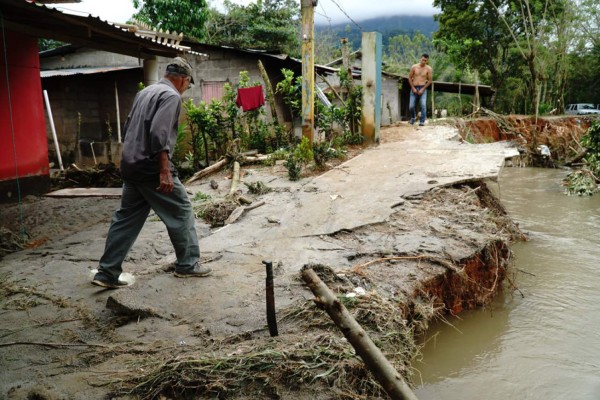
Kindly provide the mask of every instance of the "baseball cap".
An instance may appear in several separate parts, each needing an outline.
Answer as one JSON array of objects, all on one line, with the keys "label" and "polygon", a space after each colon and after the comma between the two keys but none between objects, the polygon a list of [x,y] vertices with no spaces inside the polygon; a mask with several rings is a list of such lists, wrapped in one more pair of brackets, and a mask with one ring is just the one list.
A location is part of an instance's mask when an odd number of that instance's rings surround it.
[{"label": "baseball cap", "polygon": [[194,81],[192,73],[192,67],[188,61],[181,57],[176,57],[172,60],[171,60],[167,66],[167,72],[173,72],[179,74],[190,76],[191,80],[190,82],[194,85]]}]

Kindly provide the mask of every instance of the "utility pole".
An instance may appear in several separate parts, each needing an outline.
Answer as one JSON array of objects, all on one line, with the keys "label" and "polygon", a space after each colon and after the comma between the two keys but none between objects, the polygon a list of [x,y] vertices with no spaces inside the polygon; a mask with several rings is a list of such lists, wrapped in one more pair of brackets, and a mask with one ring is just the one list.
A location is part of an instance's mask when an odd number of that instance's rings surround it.
[{"label": "utility pole", "polygon": [[341,44],[342,58],[343,67],[346,71],[351,72],[351,68],[349,55],[348,40],[347,38],[341,38],[340,41]]},{"label": "utility pole", "polygon": [[302,30],[302,135],[308,138],[312,146],[314,139],[314,89],[315,85],[314,66],[314,8],[317,4],[317,0],[301,0]]}]

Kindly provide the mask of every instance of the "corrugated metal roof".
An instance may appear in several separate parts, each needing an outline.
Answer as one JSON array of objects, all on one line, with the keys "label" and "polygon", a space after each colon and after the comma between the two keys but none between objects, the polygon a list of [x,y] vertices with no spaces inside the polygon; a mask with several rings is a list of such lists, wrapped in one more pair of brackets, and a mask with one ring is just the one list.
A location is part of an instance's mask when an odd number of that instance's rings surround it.
[{"label": "corrugated metal roof", "polygon": [[140,69],[143,67],[135,66],[125,66],[123,67],[90,67],[76,68],[64,69],[52,70],[40,71],[41,78],[47,78],[59,76],[88,75],[89,74],[107,73],[117,71],[135,69]]},{"label": "corrugated metal roof", "polygon": [[68,3],[81,3],[81,0],[36,0],[36,2],[45,4],[49,4]]},{"label": "corrugated metal roof", "polygon": [[140,58],[145,58],[157,55],[167,57],[177,56],[186,53],[197,54],[191,51],[144,37],[86,13],[85,16],[74,15],[65,13],[43,4],[33,3],[28,1],[0,0],[0,7],[6,29],[36,37],[48,38],[106,51],[114,52]]}]

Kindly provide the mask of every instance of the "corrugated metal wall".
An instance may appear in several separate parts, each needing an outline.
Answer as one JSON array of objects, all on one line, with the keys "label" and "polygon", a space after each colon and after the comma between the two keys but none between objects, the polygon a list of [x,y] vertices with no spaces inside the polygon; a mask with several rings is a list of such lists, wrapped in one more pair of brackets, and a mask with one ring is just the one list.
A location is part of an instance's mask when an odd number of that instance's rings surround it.
[{"label": "corrugated metal wall", "polygon": [[[37,39],[7,31],[4,39],[0,31],[0,40],[3,44],[1,52],[0,65],[0,181],[12,180],[16,178],[49,175],[49,165],[47,139],[38,54]],[[3,50],[6,43],[7,53]]]}]

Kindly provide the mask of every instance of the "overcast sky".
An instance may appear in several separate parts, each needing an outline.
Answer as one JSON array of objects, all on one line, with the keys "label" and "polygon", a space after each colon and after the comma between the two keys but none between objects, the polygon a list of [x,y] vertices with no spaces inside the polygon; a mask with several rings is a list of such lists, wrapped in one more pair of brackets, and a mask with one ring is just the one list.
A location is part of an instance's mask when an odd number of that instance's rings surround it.
[{"label": "overcast sky", "polygon": [[[319,24],[334,23],[352,23],[352,19],[356,22],[373,17],[399,15],[432,15],[437,12],[432,4],[432,0],[319,0],[315,12],[315,23]],[[69,12],[81,12],[98,16],[105,20],[113,22],[126,22],[135,11],[131,0],[84,0],[80,3],[66,4],[58,4],[56,8]],[[220,7],[222,0],[208,0],[213,6]],[[254,1],[250,0],[233,0],[237,3],[246,4]]]}]

